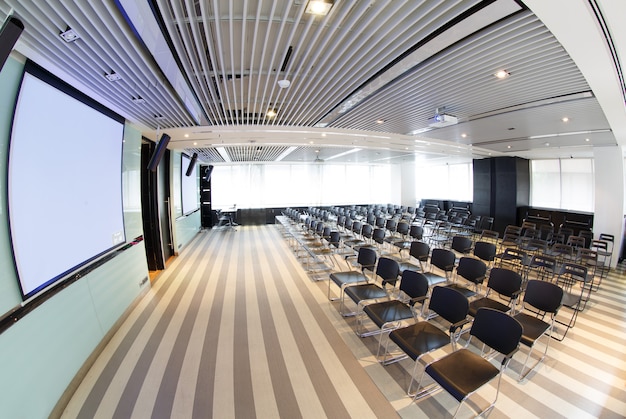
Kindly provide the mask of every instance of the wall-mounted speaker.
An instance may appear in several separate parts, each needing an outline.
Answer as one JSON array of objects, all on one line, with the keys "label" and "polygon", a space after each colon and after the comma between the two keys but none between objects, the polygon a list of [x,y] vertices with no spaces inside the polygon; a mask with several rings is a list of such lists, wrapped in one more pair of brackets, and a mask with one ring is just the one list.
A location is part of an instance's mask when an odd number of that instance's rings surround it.
[{"label": "wall-mounted speaker", "polygon": [[162,159],[168,144],[170,140],[170,136],[164,133],[161,137],[152,155],[147,167],[151,171],[156,171],[158,165]]},{"label": "wall-mounted speaker", "polygon": [[208,182],[210,180],[212,172],[214,168],[214,166],[213,165],[209,165],[206,169],[206,171],[204,176],[204,180]]},{"label": "wall-mounted speaker", "polygon": [[4,22],[0,31],[0,70],[1,70],[8,57],[19,37],[24,29],[23,23],[17,18],[10,16]]},{"label": "wall-mounted speaker", "polygon": [[188,167],[186,171],[186,176],[190,176],[192,173],[196,163],[198,156],[198,154],[197,153],[193,153]]}]

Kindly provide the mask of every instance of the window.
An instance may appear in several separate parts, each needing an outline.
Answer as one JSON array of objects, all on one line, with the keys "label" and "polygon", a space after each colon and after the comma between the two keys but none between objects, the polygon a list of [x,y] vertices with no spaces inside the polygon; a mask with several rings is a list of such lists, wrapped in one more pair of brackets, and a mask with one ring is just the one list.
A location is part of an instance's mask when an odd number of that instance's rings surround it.
[{"label": "window", "polygon": [[212,206],[218,209],[229,208],[236,204],[238,208],[262,208],[319,205],[339,205],[359,203],[388,203],[390,195],[391,173],[389,166],[380,165],[318,164],[250,164],[246,165],[216,165],[212,177]]},{"label": "window", "polygon": [[538,207],[590,212],[594,211],[594,176],[592,159],[552,159],[548,160],[531,160],[531,206]]},{"label": "window", "polygon": [[416,167],[416,196],[418,200],[423,199],[436,199],[460,201],[472,201],[473,197],[473,169],[471,161],[470,163],[440,165]]}]

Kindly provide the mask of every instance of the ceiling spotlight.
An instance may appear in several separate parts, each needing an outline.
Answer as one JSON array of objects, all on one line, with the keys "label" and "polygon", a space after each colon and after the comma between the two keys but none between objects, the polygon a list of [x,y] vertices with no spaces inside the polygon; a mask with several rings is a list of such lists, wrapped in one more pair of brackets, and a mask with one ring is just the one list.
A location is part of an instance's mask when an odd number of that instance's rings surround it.
[{"label": "ceiling spotlight", "polygon": [[269,109],[266,114],[266,115],[268,118],[272,118],[276,116],[277,114],[276,110],[272,109]]},{"label": "ceiling spotlight", "polygon": [[562,120],[564,122],[568,122],[569,120],[569,118],[567,117],[563,117]]},{"label": "ceiling spotlight", "polygon": [[117,73],[114,71],[112,69],[110,73],[105,73],[104,76],[107,80],[111,82],[121,80],[121,76]]},{"label": "ceiling spotlight", "polygon": [[377,119],[376,122],[378,124],[382,124],[386,121],[383,119]]},{"label": "ceiling spotlight", "polygon": [[547,142],[544,144],[546,147],[550,146],[550,144],[551,143]]},{"label": "ceiling spotlight", "polygon": [[467,136],[467,134],[466,133],[462,133],[461,136],[462,138],[466,138]]},{"label": "ceiling spotlight", "polygon": [[499,79],[502,79],[507,78],[510,74],[508,71],[504,70],[500,70],[493,75]]},{"label": "ceiling spotlight", "polygon": [[65,42],[70,43],[80,38],[80,37],[77,32],[72,29],[68,26],[67,26],[66,30],[59,33],[60,36]]},{"label": "ceiling spotlight", "polygon": [[321,16],[324,16],[328,14],[333,5],[333,0],[309,0],[306,8],[305,13]]},{"label": "ceiling spotlight", "polygon": [[142,104],[146,103],[145,99],[144,99],[140,96],[135,96],[137,97],[132,97],[132,102],[138,104]]},{"label": "ceiling spotlight", "polygon": [[507,149],[511,149],[513,147],[511,145],[507,145]]},{"label": "ceiling spotlight", "polygon": [[589,138],[585,138],[585,142],[589,142],[591,140]]},{"label": "ceiling spotlight", "polygon": [[289,87],[290,85],[290,81],[286,79],[282,79],[277,82],[279,87],[282,89],[285,89]]}]

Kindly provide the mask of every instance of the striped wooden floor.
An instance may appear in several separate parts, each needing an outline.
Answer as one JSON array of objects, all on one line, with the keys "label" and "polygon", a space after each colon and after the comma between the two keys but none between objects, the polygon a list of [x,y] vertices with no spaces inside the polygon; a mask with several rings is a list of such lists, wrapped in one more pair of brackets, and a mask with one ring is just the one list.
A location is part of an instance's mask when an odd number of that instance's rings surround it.
[{"label": "striped wooden floor", "polygon": [[[237,231],[203,231],[161,275],[124,322],[94,364],[65,409],[64,418],[300,418],[334,418],[449,417],[456,406],[455,400],[442,391],[415,404],[404,395],[412,363],[406,360],[383,368],[375,361],[376,337],[360,338],[354,334],[354,319],[339,316],[337,303],[326,299],[326,281],[319,281],[307,273],[291,251],[277,225],[239,227]],[[548,358],[528,379],[518,383],[511,371],[504,377],[501,395],[491,417],[609,418],[626,416],[626,278],[613,273],[604,283],[563,343],[552,340]],[[470,410],[462,410],[461,417],[468,417]],[[512,368],[519,370],[519,361]]]}]

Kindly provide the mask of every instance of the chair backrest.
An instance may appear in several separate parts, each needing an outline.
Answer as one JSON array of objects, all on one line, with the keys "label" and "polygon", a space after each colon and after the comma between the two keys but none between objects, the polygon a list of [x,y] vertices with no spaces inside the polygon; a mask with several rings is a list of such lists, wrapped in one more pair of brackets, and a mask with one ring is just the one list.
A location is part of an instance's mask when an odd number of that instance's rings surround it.
[{"label": "chair backrest", "polygon": [[555,258],[551,256],[547,255],[540,254],[536,254],[531,257],[530,265],[531,267],[540,268],[546,269],[554,273],[556,273],[557,262]]},{"label": "chair backrest", "polygon": [[433,289],[429,304],[429,309],[433,311],[450,323],[456,323],[465,319],[469,312],[469,301],[464,295],[455,289],[449,287],[435,286]]},{"label": "chair backrest", "polygon": [[522,325],[515,319],[506,313],[494,309],[482,307],[478,309],[469,333],[491,348],[505,355],[509,355],[517,349],[520,342],[523,330]]},{"label": "chair backrest", "polygon": [[560,243],[554,243],[551,248],[551,253],[554,254],[572,256],[573,254],[573,248],[569,245],[564,244]]},{"label": "chair backrest", "polygon": [[566,244],[567,244],[575,248],[585,248],[586,246],[586,242],[584,237],[570,235],[567,240]]},{"label": "chair backrest", "polygon": [[587,282],[587,277],[588,271],[587,267],[574,263],[567,262],[562,264],[560,269],[559,276],[567,276],[582,282]]},{"label": "chair backrest", "polygon": [[365,238],[372,239],[373,229],[372,225],[368,224],[363,224],[361,231],[361,235]]},{"label": "chair backrest", "polygon": [[512,298],[514,294],[520,291],[523,281],[522,277],[518,272],[504,268],[495,267],[491,269],[487,286],[490,289],[501,295]]},{"label": "chair backrest", "polygon": [[480,236],[479,241],[487,241],[496,242],[499,238],[499,232],[492,230],[491,230],[486,229],[481,232]]},{"label": "chair backrest", "polygon": [[609,234],[605,233],[601,233],[598,237],[598,240],[604,241],[608,243],[610,247],[610,250],[608,250],[612,253],[615,240],[615,239],[614,235]]},{"label": "chair backrest", "polygon": [[552,225],[546,224],[541,224],[539,227],[539,238],[548,241],[552,240],[552,236],[554,232],[554,228]]},{"label": "chair backrest", "polygon": [[398,224],[396,219],[392,218],[393,219],[388,219],[385,224],[385,229],[390,232],[392,233],[396,231],[397,225]]},{"label": "chair backrest", "polygon": [[409,298],[413,299],[426,296],[429,290],[429,285],[428,278],[423,274],[415,271],[409,270],[404,270],[402,273],[399,289],[406,294]]},{"label": "chair backrest", "polygon": [[524,297],[524,304],[528,304],[542,312],[556,314],[561,305],[563,294],[563,289],[554,283],[540,280],[529,280],[526,286]]},{"label": "chair backrest", "polygon": [[423,238],[423,233],[424,231],[422,226],[418,225],[411,225],[409,233],[410,237],[416,240],[422,240]]},{"label": "chair backrest", "polygon": [[360,247],[358,253],[357,259],[357,263],[361,266],[362,271],[367,270],[374,271],[376,263],[377,257],[376,251],[372,248],[364,247]]},{"label": "chair backrest", "polygon": [[395,285],[398,279],[400,272],[399,264],[396,260],[385,257],[380,257],[378,263],[376,270],[376,275],[382,279],[382,284],[383,286],[387,284]]},{"label": "chair backrest", "polygon": [[591,249],[579,248],[577,251],[577,257],[581,264],[585,265],[586,264],[593,264],[597,263],[598,255],[596,251]]},{"label": "chair backrest", "polygon": [[363,226],[362,222],[358,221],[354,221],[351,228],[353,233],[356,234],[360,234]]},{"label": "chair backrest", "polygon": [[329,239],[328,241],[330,245],[336,247],[334,248],[339,248],[340,246],[340,235],[339,231],[331,231],[330,234]]},{"label": "chair backrest", "polygon": [[385,227],[386,222],[386,218],[382,217],[384,216],[378,216],[376,220],[376,227],[383,228]]},{"label": "chair backrest", "polygon": [[475,256],[485,261],[490,262],[494,261],[497,249],[496,243],[481,241],[479,241],[474,244],[473,252]]},{"label": "chair backrest", "polygon": [[486,275],[487,267],[483,260],[470,257],[462,257],[459,261],[459,263],[456,270],[458,275],[473,283],[480,284],[484,281]]},{"label": "chair backrest", "polygon": [[426,262],[430,253],[430,248],[428,244],[424,242],[418,241],[412,241],[410,247],[409,251],[409,255],[420,261]]},{"label": "chair backrest", "polygon": [[432,265],[442,270],[447,272],[451,272],[454,268],[455,262],[455,255],[453,251],[446,249],[436,248],[432,250],[431,261],[431,265]]},{"label": "chair backrest", "polygon": [[396,232],[404,236],[408,235],[410,227],[410,224],[404,220],[401,220],[401,221],[397,223],[396,230]]},{"label": "chair backrest", "polygon": [[384,228],[376,227],[378,228],[375,228],[372,234],[372,239],[377,243],[382,244],[384,243],[384,239],[386,235],[386,232]]},{"label": "chair backrest", "polygon": [[451,249],[461,253],[469,253],[471,250],[473,242],[469,237],[456,235],[452,237]]},{"label": "chair backrest", "polygon": [[590,230],[580,230],[579,232],[579,236],[584,238],[585,240],[585,247],[589,247],[593,239],[593,232]]}]

